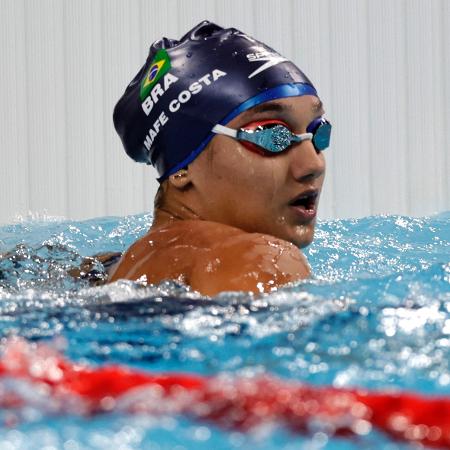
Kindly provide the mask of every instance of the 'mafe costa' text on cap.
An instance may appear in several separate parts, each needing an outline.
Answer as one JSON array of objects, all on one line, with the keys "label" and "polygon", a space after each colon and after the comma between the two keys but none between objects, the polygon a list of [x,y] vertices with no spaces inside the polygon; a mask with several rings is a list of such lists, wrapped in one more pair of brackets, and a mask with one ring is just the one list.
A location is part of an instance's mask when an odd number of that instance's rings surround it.
[{"label": "'mafe costa' text on cap", "polygon": [[[169,112],[176,113],[182,105],[189,102],[192,97],[202,91],[204,87],[209,86],[220,78],[226,76],[226,72],[217,69],[213,69],[211,73],[207,73],[191,84],[187,89],[180,92],[177,97],[173,98],[169,103]],[[161,83],[156,83],[148,96],[142,103],[142,108],[147,117],[151,112],[154,105],[157,104],[159,99],[166,94],[170,87],[179,80],[174,74],[166,73]],[[154,140],[163,126],[169,121],[169,117],[164,110],[162,111],[149,130],[145,138],[144,144],[149,151]]]}]

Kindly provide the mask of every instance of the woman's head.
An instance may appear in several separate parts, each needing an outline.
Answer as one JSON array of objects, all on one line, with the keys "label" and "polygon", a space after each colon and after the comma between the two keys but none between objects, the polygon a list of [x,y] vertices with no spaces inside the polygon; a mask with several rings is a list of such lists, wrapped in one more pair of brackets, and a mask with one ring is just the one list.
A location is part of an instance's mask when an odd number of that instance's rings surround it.
[{"label": "woman's head", "polygon": [[[114,110],[114,123],[127,152],[134,160],[153,164],[159,172],[161,185],[155,200],[155,207],[188,212],[187,216],[228,224],[250,232],[266,233],[302,246],[309,244],[313,237],[317,205],[324,177],[325,165],[318,136],[311,140],[319,125],[328,137],[330,125],[320,119],[323,113],[322,105],[311,82],[295,65],[264,44],[233,28],[224,29],[205,20],[177,41],[163,38],[152,45],[147,61],[126,90]],[[276,149],[285,150],[275,154],[244,140],[217,134],[217,125],[234,130],[245,129],[246,136],[261,129],[275,142],[287,138],[289,143]],[[277,126],[279,133],[265,130]]]}]

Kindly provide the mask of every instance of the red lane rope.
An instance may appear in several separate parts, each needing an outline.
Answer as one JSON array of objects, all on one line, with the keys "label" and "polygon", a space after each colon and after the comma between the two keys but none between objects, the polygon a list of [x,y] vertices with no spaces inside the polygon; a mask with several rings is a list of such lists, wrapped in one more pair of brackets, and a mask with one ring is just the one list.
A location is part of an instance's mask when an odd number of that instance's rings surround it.
[{"label": "red lane rope", "polygon": [[[50,398],[60,400],[60,410],[69,411],[67,399],[76,398],[79,402],[77,412],[92,414],[117,409],[129,412],[148,412],[153,414],[163,412],[188,414],[202,420],[212,421],[224,427],[245,430],[262,423],[276,421],[284,424],[294,431],[307,431],[311,422],[324,423],[337,434],[367,434],[374,426],[397,439],[416,442],[434,447],[450,448],[450,398],[436,397],[426,397],[410,393],[384,393],[310,386],[284,381],[269,376],[246,378],[216,377],[171,373],[155,375],[130,369],[122,366],[109,366],[94,368],[70,362],[45,344],[32,344],[20,339],[10,339],[5,346],[0,361],[0,379],[24,380],[34,384]],[[27,403],[27,399],[2,387],[0,391],[0,405],[4,408],[17,408]]]}]

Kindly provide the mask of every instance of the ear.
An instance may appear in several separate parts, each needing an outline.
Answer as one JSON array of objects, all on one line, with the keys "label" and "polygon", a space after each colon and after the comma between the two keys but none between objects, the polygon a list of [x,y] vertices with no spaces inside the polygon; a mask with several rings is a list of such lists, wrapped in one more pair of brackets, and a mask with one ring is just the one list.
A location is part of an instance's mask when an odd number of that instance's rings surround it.
[{"label": "ear", "polygon": [[176,188],[180,190],[183,190],[187,188],[192,182],[188,169],[181,169],[175,173],[171,175],[170,175],[168,180],[171,185]]}]

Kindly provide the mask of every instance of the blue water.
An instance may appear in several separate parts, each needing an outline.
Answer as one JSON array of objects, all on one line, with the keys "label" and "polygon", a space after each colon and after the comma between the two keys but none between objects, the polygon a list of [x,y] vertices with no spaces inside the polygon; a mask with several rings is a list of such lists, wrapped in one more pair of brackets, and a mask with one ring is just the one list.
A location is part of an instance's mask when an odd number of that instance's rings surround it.
[{"label": "blue water", "polygon": [[[152,218],[149,214],[118,218],[103,218],[81,222],[65,221],[31,221],[0,227],[0,320],[2,343],[8,336],[19,335],[33,341],[44,340],[63,349],[68,358],[94,365],[118,363],[150,371],[179,371],[206,374],[230,373],[236,375],[269,373],[288,380],[303,381],[315,385],[407,390],[428,394],[450,395],[450,216],[448,212],[425,218],[385,216],[319,222],[314,243],[305,251],[314,273],[314,278],[260,297],[239,293],[224,293],[213,299],[204,298],[183,286],[169,281],[154,287],[123,281],[107,286],[89,287],[86,281],[75,280],[67,275],[67,270],[79,264],[83,257],[104,251],[123,251],[149,228]],[[297,436],[279,426],[263,427],[246,434],[226,431],[214,426],[180,417],[133,416],[117,412],[88,418],[52,413],[51,405],[34,406],[29,392],[30,404],[16,419],[16,426],[0,426],[0,449],[7,449],[194,449],[373,449],[417,448],[411,445],[396,442],[376,430],[357,438],[341,438],[321,432]],[[9,421],[12,411],[0,411],[0,423]]]}]

